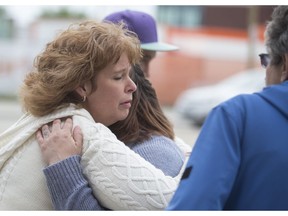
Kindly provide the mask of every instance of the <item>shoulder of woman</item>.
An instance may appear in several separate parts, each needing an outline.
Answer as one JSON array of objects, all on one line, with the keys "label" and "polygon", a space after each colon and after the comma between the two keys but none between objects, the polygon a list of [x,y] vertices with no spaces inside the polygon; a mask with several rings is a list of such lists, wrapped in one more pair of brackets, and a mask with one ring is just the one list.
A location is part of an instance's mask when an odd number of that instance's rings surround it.
[{"label": "shoulder of woman", "polygon": [[177,145],[175,141],[165,136],[159,135],[153,135],[151,138],[135,145],[133,147],[134,150],[146,148],[155,148],[159,149],[160,148],[162,150],[166,149],[166,150],[170,149],[174,149],[177,148]]},{"label": "shoulder of woman", "polygon": [[88,114],[84,112],[80,112],[77,114],[73,115],[73,128],[78,125],[81,129],[84,136],[84,139],[95,138],[95,137],[98,139],[105,137],[105,138],[112,137],[114,140],[115,136],[112,132],[111,132],[109,128],[108,128],[104,125],[100,123],[97,123],[87,115]]}]

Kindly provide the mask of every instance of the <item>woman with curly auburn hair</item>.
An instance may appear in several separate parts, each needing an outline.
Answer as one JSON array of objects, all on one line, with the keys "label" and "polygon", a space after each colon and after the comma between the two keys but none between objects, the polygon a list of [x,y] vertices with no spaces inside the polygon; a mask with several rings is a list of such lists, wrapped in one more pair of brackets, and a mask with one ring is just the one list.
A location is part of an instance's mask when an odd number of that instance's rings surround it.
[{"label": "woman with curly auburn hair", "polygon": [[[41,116],[46,115],[61,107],[66,106],[72,103],[83,106],[82,99],[75,91],[77,87],[93,80],[101,70],[111,63],[116,64],[121,57],[122,53],[126,54],[130,64],[134,64],[140,60],[140,52],[139,43],[136,37],[128,37],[124,34],[134,35],[130,32],[124,33],[122,28],[117,27],[111,28],[111,24],[99,23],[96,24],[90,20],[77,25],[71,25],[69,29],[60,34],[55,40],[47,44],[46,48],[35,60],[35,68],[26,78],[20,92],[20,98],[26,111],[30,112],[33,116]],[[91,82],[92,87],[91,92],[96,89],[95,83]]]},{"label": "woman with curly auburn hair", "polygon": [[[128,117],[133,98],[133,94],[137,88],[130,76],[131,66],[139,62],[141,55],[140,45],[136,36],[121,25],[86,21],[79,24],[72,25],[56,37],[35,60],[35,68],[25,79],[20,94],[24,109],[28,111],[17,122],[0,135],[0,210],[52,210],[56,203],[52,203],[42,170],[47,164],[51,167],[59,165],[58,161],[67,161],[68,157],[72,155],[73,160],[81,164],[81,168],[89,183],[95,196],[104,208],[115,210],[121,209],[126,210],[165,209],[177,186],[181,172],[175,178],[165,174],[119,140],[107,127]],[[61,154],[52,151],[44,144],[40,144],[40,150],[35,137],[41,134],[38,130],[43,124],[42,133],[44,139],[48,139],[53,124],[66,131],[72,123],[73,118],[74,136],[66,137],[68,141],[73,139],[73,147]],[[83,135],[83,147],[79,142]],[[56,177],[60,174],[55,172],[51,177]],[[59,119],[66,120],[61,124]],[[73,180],[66,185],[75,183]],[[62,200],[68,195],[63,194]],[[65,188],[65,182],[60,190]],[[42,159],[41,151],[44,155]],[[45,152],[49,154],[45,156]]]}]

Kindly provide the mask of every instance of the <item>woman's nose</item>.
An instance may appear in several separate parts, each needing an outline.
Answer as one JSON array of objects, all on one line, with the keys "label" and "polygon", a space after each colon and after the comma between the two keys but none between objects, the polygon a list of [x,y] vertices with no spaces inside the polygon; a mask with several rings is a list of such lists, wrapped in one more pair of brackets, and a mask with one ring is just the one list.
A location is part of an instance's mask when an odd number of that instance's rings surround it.
[{"label": "woman's nose", "polygon": [[134,92],[137,90],[137,86],[131,78],[129,78],[128,91],[129,92],[133,93]]}]

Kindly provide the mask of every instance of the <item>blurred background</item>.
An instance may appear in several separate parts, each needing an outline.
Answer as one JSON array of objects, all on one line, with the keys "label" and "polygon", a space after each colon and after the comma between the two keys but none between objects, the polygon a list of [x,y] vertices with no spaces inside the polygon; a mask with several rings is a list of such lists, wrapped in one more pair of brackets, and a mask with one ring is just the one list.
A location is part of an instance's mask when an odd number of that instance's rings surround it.
[{"label": "blurred background", "polygon": [[254,92],[261,89],[264,85],[265,70],[260,68],[258,53],[265,53],[264,38],[265,23],[270,19],[274,6],[246,6],[242,5],[204,6],[183,5],[155,6],[82,6],[78,5],[72,6],[0,6],[0,133],[10,126],[21,116],[22,112],[17,96],[19,87],[26,73],[31,70],[34,58],[59,31],[75,21],[87,19],[101,20],[111,12],[127,9],[143,11],[152,15],[158,23],[158,39],[180,46],[179,51],[164,53],[158,52],[157,57],[152,62],[150,70],[151,75],[150,80],[155,88],[163,108],[175,126],[176,134],[192,146],[202,124],[210,110],[219,103],[237,94]]}]

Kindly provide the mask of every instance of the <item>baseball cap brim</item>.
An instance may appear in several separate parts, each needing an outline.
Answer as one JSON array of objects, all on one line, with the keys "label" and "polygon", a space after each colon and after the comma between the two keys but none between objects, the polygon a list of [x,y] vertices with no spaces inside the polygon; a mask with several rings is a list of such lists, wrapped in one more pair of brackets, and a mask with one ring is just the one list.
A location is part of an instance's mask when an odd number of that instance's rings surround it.
[{"label": "baseball cap brim", "polygon": [[154,43],[149,43],[141,44],[141,49],[145,50],[154,51],[174,51],[179,49],[178,47],[170,44],[159,42],[152,42]]}]

